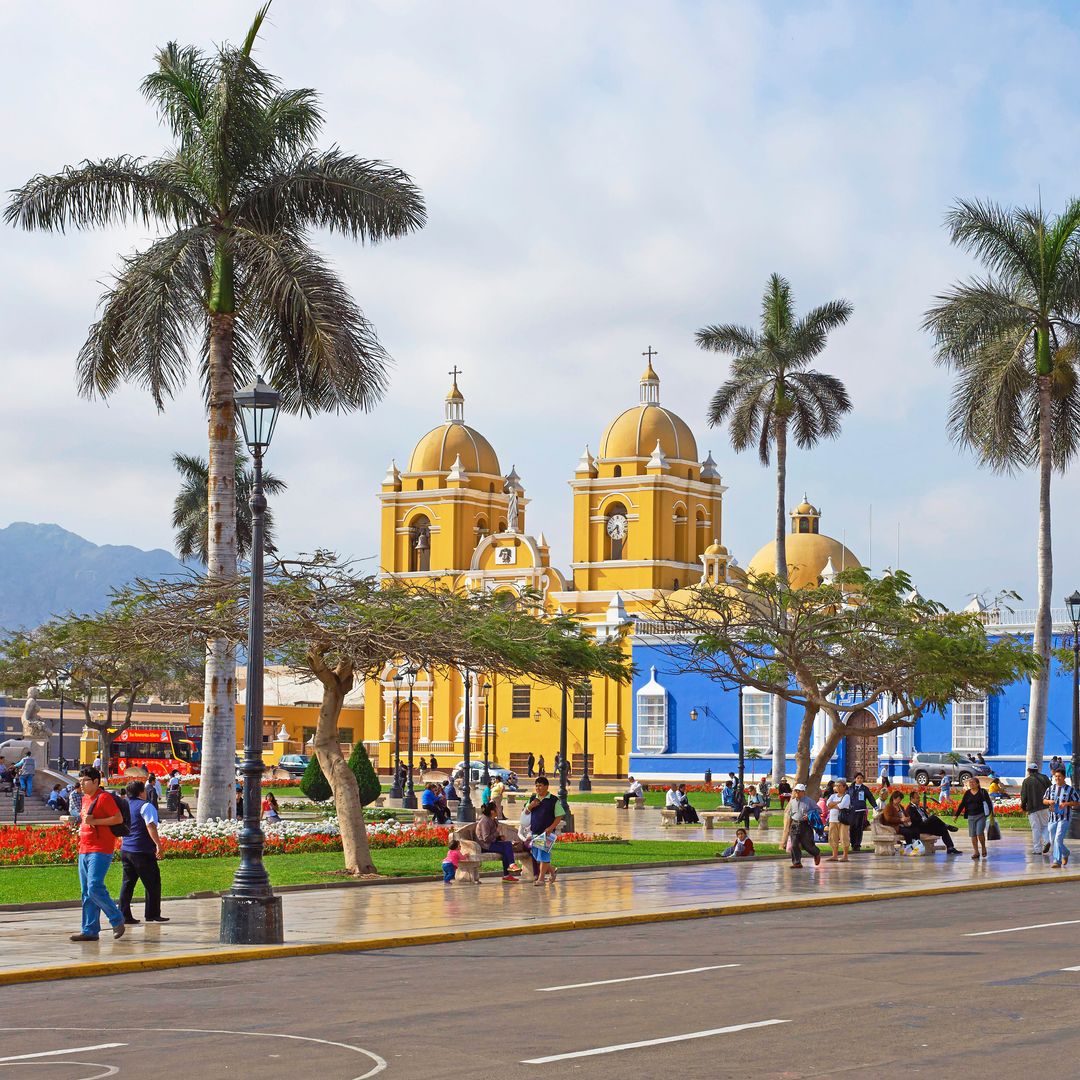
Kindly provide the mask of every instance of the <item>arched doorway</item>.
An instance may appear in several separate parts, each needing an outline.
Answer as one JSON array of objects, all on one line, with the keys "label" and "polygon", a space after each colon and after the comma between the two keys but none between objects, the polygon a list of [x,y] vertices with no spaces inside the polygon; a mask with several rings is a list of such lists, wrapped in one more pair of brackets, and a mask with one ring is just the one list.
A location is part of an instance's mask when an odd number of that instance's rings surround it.
[{"label": "arched doorway", "polygon": [[[402,743],[406,745],[409,738],[410,714],[410,704],[407,700],[398,706],[398,720]],[[414,749],[418,744],[420,737],[420,709],[415,700],[411,705],[411,717],[412,737]]]},{"label": "arched doorway", "polygon": [[[869,782],[878,776],[878,735],[857,735],[853,734],[845,737],[845,773],[848,779],[853,778],[855,774],[861,772]],[[853,714],[848,721],[849,726],[861,729],[876,729],[878,725],[877,719],[870,711],[863,709]]]}]

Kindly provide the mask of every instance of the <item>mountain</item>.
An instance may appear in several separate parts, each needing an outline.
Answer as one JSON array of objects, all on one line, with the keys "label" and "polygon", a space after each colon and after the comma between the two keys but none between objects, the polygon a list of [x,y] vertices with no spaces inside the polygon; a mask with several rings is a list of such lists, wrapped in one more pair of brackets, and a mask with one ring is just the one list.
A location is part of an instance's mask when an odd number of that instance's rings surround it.
[{"label": "mountain", "polygon": [[185,567],[173,554],[161,549],[147,551],[131,546],[97,545],[56,525],[17,522],[0,529],[0,629],[32,628],[47,620],[50,616],[71,611],[86,613],[102,609],[108,602],[111,591],[139,577],[152,578],[185,571]]}]

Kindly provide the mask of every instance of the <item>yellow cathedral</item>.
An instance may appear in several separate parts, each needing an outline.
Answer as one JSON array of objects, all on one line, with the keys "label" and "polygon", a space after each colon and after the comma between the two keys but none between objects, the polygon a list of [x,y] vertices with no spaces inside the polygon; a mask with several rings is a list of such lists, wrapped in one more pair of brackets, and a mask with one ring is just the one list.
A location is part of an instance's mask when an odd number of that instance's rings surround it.
[{"label": "yellow cathedral", "polygon": [[[636,402],[620,412],[601,435],[595,457],[586,445],[569,484],[574,508],[571,578],[551,565],[548,540],[527,528],[528,497],[513,467],[504,475],[494,446],[465,420],[465,401],[455,368],[442,422],[418,439],[403,471],[392,461],[381,486],[381,576],[454,588],[540,592],[547,610],[577,614],[596,635],[618,635],[634,613],[701,578],[711,545],[720,544],[724,487],[711,455],[701,461],[693,432],[683,419],[662,405],[650,347]],[[365,686],[364,741],[379,746],[379,768],[392,768],[396,722],[404,747],[411,723],[415,757],[435,755],[441,765],[455,766],[464,752],[465,696],[460,674],[418,673],[411,705],[390,668]],[[559,741],[561,690],[540,683],[480,675],[470,690],[471,755],[482,754],[486,732],[490,759],[523,773],[527,754],[543,757],[550,773]],[[572,776],[581,774],[587,722],[591,774],[605,776],[626,775],[631,746],[633,689],[601,680],[575,694],[568,718],[568,749]]]}]

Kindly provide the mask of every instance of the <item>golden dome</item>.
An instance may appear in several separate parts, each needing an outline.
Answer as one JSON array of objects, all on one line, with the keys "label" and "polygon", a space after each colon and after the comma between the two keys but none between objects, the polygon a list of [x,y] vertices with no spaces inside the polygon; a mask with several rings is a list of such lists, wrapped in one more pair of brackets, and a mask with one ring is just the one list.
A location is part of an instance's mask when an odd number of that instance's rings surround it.
[{"label": "golden dome", "polygon": [[689,426],[679,417],[659,404],[659,379],[651,363],[652,351],[650,346],[647,367],[640,380],[640,404],[623,411],[608,426],[600,440],[599,458],[650,458],[658,442],[665,458],[698,462],[698,453],[695,438]]},{"label": "golden dome", "polygon": [[[786,536],[786,555],[790,585],[795,589],[819,585],[822,573],[831,558],[835,572],[862,566],[857,557],[840,542],[822,533],[791,533]],[[763,547],[752,557],[747,569],[752,574],[776,573],[776,544],[775,539]]]},{"label": "golden dome", "polygon": [[461,457],[462,465],[466,473],[483,473],[501,477],[501,472],[495,451],[486,438],[474,429],[460,422],[447,422],[431,430],[418,441],[411,455],[407,471],[411,473],[444,473],[450,470],[457,456]]},{"label": "golden dome", "polygon": [[804,496],[804,501],[797,506],[793,513],[796,515],[819,515],[819,510],[807,501],[806,501]]},{"label": "golden dome", "polygon": [[726,556],[729,554],[728,549],[716,540],[705,549],[704,554],[713,556],[717,555]]}]

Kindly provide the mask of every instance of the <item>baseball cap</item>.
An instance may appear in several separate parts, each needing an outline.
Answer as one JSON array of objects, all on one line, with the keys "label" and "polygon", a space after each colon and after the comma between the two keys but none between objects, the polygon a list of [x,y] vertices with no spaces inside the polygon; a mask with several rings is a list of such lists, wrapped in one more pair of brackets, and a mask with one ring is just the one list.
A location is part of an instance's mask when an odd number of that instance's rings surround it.
[{"label": "baseball cap", "polygon": [[1038,771],[1040,766],[1036,763],[1032,762],[1027,765],[1028,771]]},{"label": "baseball cap", "polygon": [[806,784],[798,783],[794,785],[793,790],[798,791],[806,791]]}]

